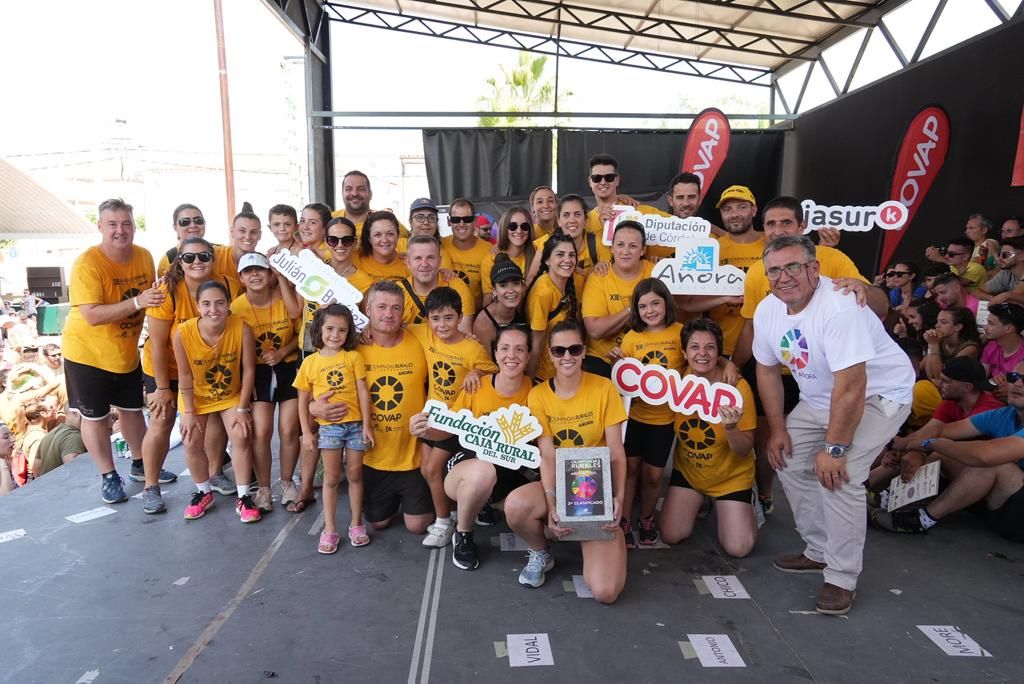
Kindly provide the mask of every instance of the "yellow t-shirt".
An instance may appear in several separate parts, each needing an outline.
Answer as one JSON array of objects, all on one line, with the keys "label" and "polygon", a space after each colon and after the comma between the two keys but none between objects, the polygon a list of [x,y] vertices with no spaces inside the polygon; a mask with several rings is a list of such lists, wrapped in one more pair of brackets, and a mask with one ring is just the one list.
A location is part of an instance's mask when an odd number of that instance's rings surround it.
[{"label": "yellow t-shirt", "polygon": [[[527,319],[533,332],[548,331],[556,324],[566,319],[569,313],[569,307],[566,303],[554,317],[549,314],[559,309],[564,295],[545,272],[538,277],[529,292],[527,300]],[[536,373],[536,377],[541,380],[546,380],[554,376],[554,367],[549,354],[542,349]],[[574,274],[574,281],[578,299],[582,293],[584,279],[580,274]]]},{"label": "yellow t-shirt", "polygon": [[[168,371],[170,379],[178,379],[177,368],[171,340],[174,328],[188,320],[198,317],[199,313],[196,303],[189,293],[185,281],[180,281],[177,285],[174,297],[167,296],[160,306],[147,308],[146,313],[148,317],[172,322],[167,344],[168,352]],[[152,339],[148,337],[143,347],[142,366],[145,374],[155,378],[152,356]],[[166,284],[161,287],[166,291]]]},{"label": "yellow t-shirt", "polygon": [[[591,253],[588,239],[584,236],[583,246],[577,250],[578,269],[582,271],[584,275],[588,274],[595,264],[594,255]],[[612,254],[610,248],[602,243],[599,235],[595,235],[594,244],[594,248],[597,258],[597,262],[611,262]],[[536,252],[541,253],[550,236],[546,235],[535,240],[534,245]]]},{"label": "yellow t-shirt", "polygon": [[497,372],[497,368],[487,352],[479,342],[465,338],[453,344],[443,342],[430,329],[428,325],[412,325],[409,330],[421,344],[430,373],[428,385],[428,398],[438,400],[450,405],[461,390],[462,383],[470,370],[474,369],[487,373]]},{"label": "yellow t-shirt", "polygon": [[405,332],[400,342],[395,347],[384,347],[374,344],[359,347],[358,351],[365,363],[367,384],[370,392],[372,419],[376,443],[364,456],[364,464],[379,470],[392,471],[409,471],[420,467],[420,458],[416,438],[409,432],[409,421],[412,416],[422,411],[426,398],[427,368],[422,347],[412,334]]},{"label": "yellow t-shirt", "polygon": [[62,351],[65,359],[118,374],[132,372],[139,364],[138,343],[146,312],[139,310],[120,320],[93,326],[86,322],[79,309],[80,305],[96,304],[101,305],[115,304],[134,297],[152,285],[155,279],[152,255],[145,249],[134,245],[131,260],[125,264],[114,262],[105,255],[98,245],[88,249],[76,259],[72,268],[70,283],[70,309],[62,336]]},{"label": "yellow t-shirt", "polygon": [[972,261],[967,264],[964,270],[959,272],[954,267],[949,269],[956,274],[962,279],[967,282],[969,288],[975,288],[988,279],[988,274],[983,265]]},{"label": "yellow t-shirt", "polygon": [[480,387],[475,393],[460,392],[449,408],[456,412],[462,409],[467,409],[476,417],[481,417],[489,414],[503,407],[508,407],[514,404],[522,406],[528,406],[528,398],[533,386],[529,378],[524,376],[520,386],[513,396],[507,397],[500,394],[494,387],[494,375],[489,375],[482,378]]},{"label": "yellow t-shirt", "polygon": [[[684,362],[684,358],[681,342],[682,324],[677,322],[660,331],[655,332],[630,330],[623,338],[620,346],[624,356],[636,359],[647,365],[656,365],[669,369],[680,370]],[[635,397],[630,404],[630,418],[649,425],[667,425],[673,423],[674,413],[668,405],[651,405]]]},{"label": "yellow t-shirt", "polygon": [[[191,363],[194,408],[197,414],[207,414],[221,411],[238,405],[241,392],[243,331],[245,324],[240,317],[229,316],[222,337],[213,348],[204,341],[198,329],[199,318],[191,319],[178,325],[177,330],[187,357]],[[183,399],[179,391],[178,404],[179,411],[186,410]]]},{"label": "yellow t-shirt", "polygon": [[372,255],[363,257],[359,252],[353,254],[352,262],[374,282],[385,280],[398,281],[404,278],[411,278],[411,273],[404,260],[397,255],[389,264],[383,264],[377,261]]},{"label": "yellow t-shirt", "polygon": [[[405,237],[409,235],[409,231],[407,227],[399,221],[399,237]],[[331,215],[332,218],[345,217],[346,213],[344,209],[335,210]],[[357,238],[361,237],[362,230],[364,223],[362,220],[361,222],[355,223],[356,229],[356,236]],[[377,210],[371,210],[372,212]]]},{"label": "yellow t-shirt", "polygon": [[[763,261],[759,260],[751,266],[746,275],[744,286],[744,300],[741,311],[741,317],[752,320],[758,304],[771,293],[771,288],[765,272]],[[819,262],[821,275],[834,279],[843,278],[856,278],[866,283],[870,282],[860,274],[855,265],[843,252],[830,247],[818,245],[816,249],[816,255]]]},{"label": "yellow t-shirt", "polygon": [[[493,291],[493,284],[491,280],[491,274],[497,254],[488,253],[480,267],[482,292],[485,297]],[[516,257],[508,255],[514,263],[519,266],[525,276],[530,265],[527,261],[525,252]]]},{"label": "yellow t-shirt", "polygon": [[[465,283],[457,276],[445,281],[439,273],[436,287],[450,287],[458,293],[462,304],[461,312],[463,316],[476,314],[473,297]],[[426,317],[406,288],[404,283],[398,283],[403,291],[404,299],[403,324],[407,326],[417,324],[426,323]],[[418,296],[421,303],[425,305],[426,296]],[[411,280],[407,280],[409,287],[413,287]]]},{"label": "yellow t-shirt", "polygon": [[[365,364],[361,355],[357,351],[341,350],[331,356],[326,356],[321,352],[313,353],[304,359],[292,385],[298,390],[310,393],[312,400],[331,390],[335,391],[329,399],[330,403],[346,404],[348,411],[341,422],[362,422],[362,417],[358,397],[358,380],[366,380]],[[318,424],[329,424],[325,419],[315,418]]]},{"label": "yellow t-shirt", "polygon": [[468,287],[474,298],[474,303],[482,297],[481,272],[481,264],[489,254],[493,245],[487,241],[477,238],[472,247],[466,250],[456,246],[453,237],[449,236],[441,240],[442,255],[448,256],[452,269]]},{"label": "yellow t-shirt", "polygon": [[[763,236],[751,243],[744,243],[736,242],[728,233],[718,238],[720,248],[719,259],[721,264],[734,266],[746,273],[756,264],[760,264],[764,247],[764,240]],[[724,304],[710,310],[708,314],[710,318],[719,324],[723,331],[724,355],[729,356],[733,354],[743,326],[743,318],[740,313],[743,304]]]},{"label": "yellow t-shirt", "polygon": [[[299,319],[289,319],[283,299],[279,296],[273,298],[270,306],[260,307],[252,306],[245,294],[234,299],[231,305],[231,313],[238,316],[250,326],[255,339],[257,365],[264,364],[260,357],[265,352],[278,350],[289,343],[297,333]],[[296,360],[298,355],[296,350],[283,360],[290,362]]]},{"label": "yellow t-shirt", "polygon": [[938,389],[932,381],[927,379],[917,380],[914,386],[911,413],[907,421],[908,427],[913,431],[918,430],[929,422],[942,399]]},{"label": "yellow t-shirt", "polygon": [[[626,309],[630,304],[633,291],[640,281],[651,276],[653,264],[646,261],[641,261],[641,271],[634,279],[626,281],[614,273],[614,268],[610,268],[604,276],[594,273],[587,277],[581,299],[582,318],[598,318],[616,314]],[[608,355],[613,348],[620,345],[624,335],[630,329],[628,325],[612,338],[599,339],[588,335],[587,354],[608,361]]]},{"label": "yellow t-shirt", "polygon": [[529,394],[528,407],[540,424],[543,436],[551,437],[556,448],[580,447],[585,448],[606,446],[605,429],[609,426],[624,422],[627,418],[622,399],[609,379],[589,373],[583,373],[582,383],[574,396],[568,400],[557,397],[552,386],[553,381],[546,381],[533,388]]},{"label": "yellow t-shirt", "polygon": [[533,223],[533,230],[532,234],[535,239],[538,238],[543,237],[550,234],[550,232],[538,223]]},{"label": "yellow t-shirt", "polygon": [[[676,414],[674,424],[676,438],[674,468],[680,472],[696,491],[714,497],[753,488],[755,474],[755,464],[753,451],[743,454],[735,454],[729,447],[725,429],[719,424],[707,423],[695,415]],[[742,415],[736,427],[741,431],[753,431],[757,422],[752,390],[742,377],[736,386],[741,395],[743,403]]]}]

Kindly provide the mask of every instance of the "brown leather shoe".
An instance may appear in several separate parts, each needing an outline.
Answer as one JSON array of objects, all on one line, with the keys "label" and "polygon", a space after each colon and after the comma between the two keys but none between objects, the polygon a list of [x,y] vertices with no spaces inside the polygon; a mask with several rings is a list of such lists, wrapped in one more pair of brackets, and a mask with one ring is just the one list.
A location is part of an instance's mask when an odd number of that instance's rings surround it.
[{"label": "brown leather shoe", "polygon": [[773,565],[777,570],[790,573],[820,573],[825,569],[826,564],[811,560],[802,554],[781,556],[774,560]]},{"label": "brown leather shoe", "polygon": [[820,613],[830,615],[844,615],[850,610],[856,593],[826,582],[823,585],[819,592],[816,603],[816,610]]}]

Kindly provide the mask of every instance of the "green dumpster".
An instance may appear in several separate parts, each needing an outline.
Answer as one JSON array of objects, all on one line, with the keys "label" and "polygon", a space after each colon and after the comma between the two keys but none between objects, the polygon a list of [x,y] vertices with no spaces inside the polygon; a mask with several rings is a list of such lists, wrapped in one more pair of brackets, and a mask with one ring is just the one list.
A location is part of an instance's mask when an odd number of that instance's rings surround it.
[{"label": "green dumpster", "polygon": [[61,334],[67,317],[70,310],[70,304],[62,303],[37,308],[37,327],[39,335],[48,335],[52,336]]}]

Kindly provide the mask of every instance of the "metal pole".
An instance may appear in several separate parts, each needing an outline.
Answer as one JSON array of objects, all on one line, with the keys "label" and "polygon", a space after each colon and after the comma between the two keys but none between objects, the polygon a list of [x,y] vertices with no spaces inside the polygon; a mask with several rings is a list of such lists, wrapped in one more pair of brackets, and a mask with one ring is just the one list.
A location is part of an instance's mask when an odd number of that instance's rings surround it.
[{"label": "metal pole", "polygon": [[225,177],[227,198],[227,220],[231,221],[236,211],[232,145],[231,136],[229,97],[225,46],[221,0],[214,0],[214,6],[216,30],[221,107],[224,160]]}]

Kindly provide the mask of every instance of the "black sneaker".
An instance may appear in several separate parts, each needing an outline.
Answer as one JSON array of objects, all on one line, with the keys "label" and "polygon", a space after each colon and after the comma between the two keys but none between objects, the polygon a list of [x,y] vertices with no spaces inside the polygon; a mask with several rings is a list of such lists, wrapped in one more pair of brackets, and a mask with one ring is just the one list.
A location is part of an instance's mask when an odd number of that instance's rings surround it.
[{"label": "black sneaker", "polygon": [[476,520],[476,525],[487,526],[492,526],[496,524],[498,520],[498,513],[489,503],[485,503],[481,510],[477,513]]},{"label": "black sneaker", "polygon": [[921,524],[919,510],[915,508],[910,510],[899,510],[890,512],[881,510],[873,511],[871,518],[872,524],[881,529],[892,532],[916,534],[923,534],[927,532]]},{"label": "black sneaker", "polygon": [[458,568],[462,570],[475,570],[479,565],[477,551],[472,532],[460,532],[456,531],[453,541],[453,552],[452,556],[453,564]]},{"label": "black sneaker", "polygon": [[642,517],[638,519],[638,531],[639,543],[646,546],[655,545],[658,539],[658,533],[655,525],[654,516]]},{"label": "black sneaker", "polygon": [[[136,482],[145,482],[145,474],[144,467],[141,461],[137,467],[133,461],[128,478]],[[175,474],[161,468],[158,477],[158,484],[169,484],[175,482],[178,476]]]}]

